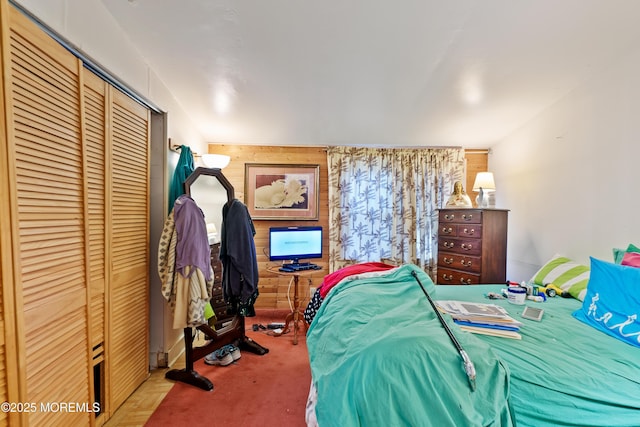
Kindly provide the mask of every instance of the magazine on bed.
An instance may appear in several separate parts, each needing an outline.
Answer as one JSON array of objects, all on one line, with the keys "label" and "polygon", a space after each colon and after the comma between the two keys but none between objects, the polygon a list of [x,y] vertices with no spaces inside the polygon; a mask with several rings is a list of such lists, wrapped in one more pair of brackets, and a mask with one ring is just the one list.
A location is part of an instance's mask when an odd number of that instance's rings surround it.
[{"label": "magazine on bed", "polygon": [[522,339],[518,331],[522,323],[511,317],[503,307],[493,304],[474,303],[472,302],[447,300],[448,301],[436,301],[437,306],[441,312],[451,315],[455,323],[459,325],[461,329],[473,333],[503,337],[515,339]]}]

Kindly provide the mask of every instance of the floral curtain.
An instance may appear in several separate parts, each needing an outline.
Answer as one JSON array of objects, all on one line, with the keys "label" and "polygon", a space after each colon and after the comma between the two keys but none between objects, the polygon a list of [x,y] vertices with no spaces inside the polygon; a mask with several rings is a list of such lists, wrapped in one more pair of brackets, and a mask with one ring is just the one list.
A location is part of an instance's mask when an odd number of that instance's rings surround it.
[{"label": "floral curtain", "polygon": [[456,148],[399,149],[343,147],[330,147],[327,154],[329,185],[329,269],[333,271],[351,263],[373,261],[390,261],[396,263],[413,263],[430,272],[437,262],[437,209],[443,207],[456,181],[463,181],[464,172],[464,150]]}]

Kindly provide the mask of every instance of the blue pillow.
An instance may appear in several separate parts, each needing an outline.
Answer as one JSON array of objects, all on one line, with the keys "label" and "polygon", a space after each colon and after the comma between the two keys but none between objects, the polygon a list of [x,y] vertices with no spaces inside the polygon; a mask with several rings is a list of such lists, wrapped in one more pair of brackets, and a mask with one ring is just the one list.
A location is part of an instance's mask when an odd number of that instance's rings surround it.
[{"label": "blue pillow", "polygon": [[576,310],[573,314],[575,318],[595,328],[636,347],[640,347],[640,268],[620,265],[599,260],[591,257],[591,272],[584,301],[581,309]]}]

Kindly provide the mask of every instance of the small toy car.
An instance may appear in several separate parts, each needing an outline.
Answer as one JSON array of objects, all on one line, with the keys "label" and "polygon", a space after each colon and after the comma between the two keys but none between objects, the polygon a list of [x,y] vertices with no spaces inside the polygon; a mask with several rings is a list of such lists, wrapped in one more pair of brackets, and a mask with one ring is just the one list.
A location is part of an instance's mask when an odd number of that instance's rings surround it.
[{"label": "small toy car", "polygon": [[543,286],[538,286],[533,288],[532,296],[538,295],[539,293],[543,293],[549,297],[554,297],[558,295],[564,297],[568,297],[571,295],[566,291],[562,290],[561,288],[557,286],[552,283],[550,283]]}]

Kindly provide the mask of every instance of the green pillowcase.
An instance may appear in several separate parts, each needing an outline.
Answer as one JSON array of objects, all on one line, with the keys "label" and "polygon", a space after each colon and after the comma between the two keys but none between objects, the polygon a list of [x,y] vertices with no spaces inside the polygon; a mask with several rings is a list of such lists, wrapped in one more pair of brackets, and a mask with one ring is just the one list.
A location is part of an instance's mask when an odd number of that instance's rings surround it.
[{"label": "green pillowcase", "polygon": [[617,248],[614,248],[613,251],[614,263],[617,264],[621,264],[623,258],[626,252],[640,252],[640,248],[632,244],[629,244],[626,250]]},{"label": "green pillowcase", "polygon": [[568,293],[573,297],[583,302],[590,274],[590,269],[588,266],[579,264],[566,257],[555,254],[553,258],[544,265],[533,277],[530,281],[534,284],[542,286],[552,283]]}]

